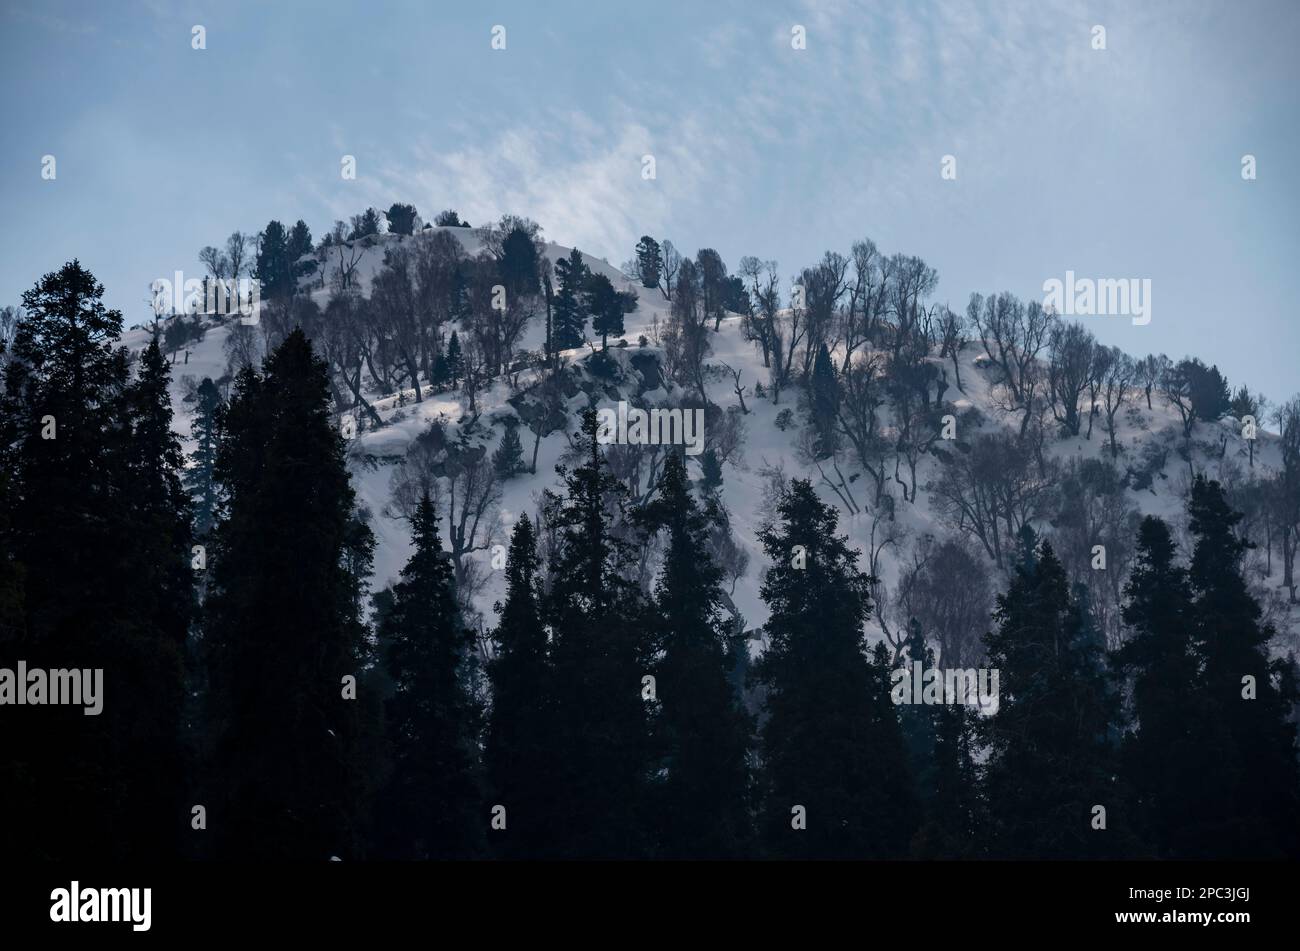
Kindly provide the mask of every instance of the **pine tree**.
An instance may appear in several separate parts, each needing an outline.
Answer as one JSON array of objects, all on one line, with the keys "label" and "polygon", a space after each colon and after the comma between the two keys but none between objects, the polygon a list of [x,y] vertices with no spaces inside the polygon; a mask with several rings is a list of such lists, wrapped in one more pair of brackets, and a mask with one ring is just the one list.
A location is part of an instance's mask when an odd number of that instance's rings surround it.
[{"label": "pine tree", "polygon": [[1176,548],[1166,523],[1148,515],[1139,526],[1135,564],[1125,589],[1124,620],[1131,634],[1115,654],[1116,667],[1131,677],[1134,728],[1125,740],[1124,774],[1132,792],[1136,824],[1158,856],[1168,858],[1187,858],[1192,856],[1192,829],[1211,808],[1204,795],[1217,767],[1205,757],[1205,740],[1219,728],[1206,719],[1192,629],[1194,625],[1191,589],[1186,570],[1175,563]]},{"label": "pine tree", "polygon": [[579,252],[575,247],[568,257],[558,260],[555,266],[558,288],[555,296],[552,335],[552,347],[556,350],[572,349],[581,345],[584,338],[587,313],[585,307],[583,290],[586,286],[589,272]]},{"label": "pine tree", "polygon": [[837,444],[835,427],[839,401],[838,384],[826,345],[822,344],[818,349],[814,362],[810,390],[811,415],[816,435],[815,450],[818,458],[826,458],[834,452]]},{"label": "pine tree", "polygon": [[507,824],[503,834],[494,830],[492,841],[502,837],[501,855],[519,858],[543,858],[555,853],[554,830],[550,821],[555,812],[554,787],[555,748],[552,727],[555,700],[546,631],[541,618],[541,589],[535,531],[527,515],[521,515],[512,535],[506,566],[506,602],[497,606],[499,622],[493,636],[497,652],[488,667],[493,699],[486,736],[484,760],[495,803],[506,807]]},{"label": "pine tree", "polygon": [[412,204],[394,202],[386,213],[390,233],[409,236],[414,233],[418,212]]},{"label": "pine tree", "polygon": [[691,496],[683,459],[675,454],[667,457],[655,499],[642,509],[638,517],[649,530],[667,532],[667,546],[654,597],[651,628],[657,635],[655,753],[659,766],[652,796],[655,807],[651,824],[658,832],[658,855],[670,858],[737,858],[749,851],[752,834],[752,787],[747,757],[752,725],[728,679],[730,665],[728,625],[722,614],[721,572],[709,553],[709,530],[719,517],[712,505],[703,510]]},{"label": "pine tree", "polygon": [[286,241],[285,254],[285,269],[291,277],[291,290],[296,293],[298,278],[314,269],[315,265],[314,260],[306,262],[299,260],[313,251],[313,245],[310,229],[303,220],[299,219],[290,231]]},{"label": "pine tree", "polygon": [[1218,808],[1208,815],[1198,843],[1191,845],[1202,856],[1242,858],[1300,857],[1300,782],[1295,753],[1296,727],[1287,716],[1297,697],[1283,693],[1289,686],[1284,662],[1271,661],[1266,648],[1274,630],[1261,622],[1261,609],[1249,590],[1239,562],[1249,543],[1237,536],[1236,527],[1243,516],[1230,508],[1219,483],[1198,476],[1193,486],[1188,512],[1195,543],[1188,575],[1193,589],[1194,638],[1200,662],[1208,717],[1218,728],[1214,735],[1199,737],[1214,765],[1215,775],[1208,780]]},{"label": "pine tree", "polygon": [[924,821],[914,843],[914,856],[924,859],[981,858],[984,854],[985,806],[981,798],[975,757],[977,714],[963,703],[934,707],[934,729],[931,772],[933,786]]},{"label": "pine tree", "polygon": [[131,438],[124,448],[129,495],[117,514],[123,543],[118,552],[121,569],[131,580],[131,613],[124,619],[122,643],[131,645],[129,656],[116,660],[133,668],[132,682],[150,684],[148,691],[120,690],[114,712],[114,756],[121,768],[113,795],[126,814],[115,845],[116,854],[175,855],[177,847],[184,770],[181,725],[184,706],[184,660],[189,628],[195,612],[194,575],[191,565],[192,516],[189,498],[182,485],[183,453],[172,427],[169,368],[155,337],[141,354],[138,378],[126,389],[122,417],[129,420]]},{"label": "pine tree", "polygon": [[518,423],[506,425],[500,444],[492,456],[494,469],[500,479],[507,480],[524,471],[526,467],[524,462],[521,442],[518,432]]},{"label": "pine tree", "polygon": [[342,441],[330,417],[327,370],[300,329],[295,329],[266,361],[264,374],[248,368],[241,372],[225,417],[225,436],[217,456],[216,475],[228,500],[209,547],[205,632],[216,743],[205,785],[212,792],[208,813],[217,855],[323,861],[360,855],[367,784],[359,743],[363,723],[356,700],[348,699],[347,676],[361,680],[369,659],[366,631],[358,612],[360,575],[367,572],[368,529],[356,522],[354,493],[344,461]]},{"label": "pine tree", "polygon": [[521,228],[515,228],[507,235],[502,243],[502,256],[498,266],[502,283],[511,299],[522,296],[536,295],[539,290],[539,270],[540,262],[536,244],[527,232]]},{"label": "pine tree", "polygon": [[[999,597],[995,617],[999,629],[986,637],[991,668],[999,670],[998,712],[983,722],[988,743],[987,794],[991,811],[992,852],[996,857],[1072,859],[1124,856],[1133,849],[1124,800],[1115,778],[1114,731],[1119,719],[1118,700],[1108,688],[1102,643],[1077,598],[1072,596],[1064,568],[1046,541],[1039,548],[1035,534],[1025,527],[1009,591]],[[1106,829],[1093,828],[1100,819],[1093,807],[1105,808]]]},{"label": "pine tree", "polygon": [[[928,816],[934,793],[935,781],[935,749],[937,729],[937,705],[922,703],[899,704],[898,713],[910,772],[914,779],[920,803]],[[936,667],[934,651],[926,645],[921,625],[916,618],[910,618],[900,660],[905,666],[908,677],[912,677],[912,665],[920,663],[925,671]]]},{"label": "pine tree", "polygon": [[[771,851],[778,856],[816,858],[877,858],[904,856],[918,820],[918,807],[907,767],[900,728],[889,693],[888,671],[867,655],[863,628],[871,613],[870,578],[857,569],[858,553],[848,548],[846,537],[836,535],[838,514],[820,501],[808,480],[794,480],[778,508],[782,525],[770,527],[759,535],[772,562],[760,592],[770,611],[766,630],[770,645],[755,666],[755,678],[768,689],[768,719],[761,732],[767,781],[763,825]],[[795,806],[805,809],[806,829],[795,829]]]},{"label": "pine tree", "polygon": [[449,558],[443,549],[433,504],[425,493],[412,519],[412,554],[393,589],[392,602],[377,633],[395,689],[387,704],[387,722],[393,774],[382,797],[385,851],[392,857],[422,859],[467,858],[479,851],[486,819],[478,787],[477,739],[481,726],[481,711],[472,690],[474,633],[463,624],[456,602],[454,572]]},{"label": "pine tree", "polygon": [[643,854],[646,829],[638,817],[645,791],[648,744],[645,705],[640,693],[649,662],[639,636],[645,615],[635,583],[629,580],[634,555],[628,542],[614,535],[615,524],[621,520],[625,487],[608,469],[597,440],[596,414],[589,411],[583,418],[582,433],[590,452],[586,462],[571,471],[560,468],[568,494],[562,500],[548,493],[543,502],[555,528],[555,551],[549,566],[550,590],[542,614],[551,630],[556,708],[554,749],[562,751],[555,791],[557,810],[553,826],[566,856],[593,858],[628,858]]},{"label": "pine tree", "polygon": [[464,374],[463,356],[457,332],[453,331],[450,337],[446,354],[446,361],[449,377],[453,385],[458,385]]},{"label": "pine tree", "polygon": [[434,358],[432,369],[430,375],[430,382],[435,388],[439,388],[450,382],[451,372],[445,352],[439,349]]},{"label": "pine tree", "polygon": [[192,435],[196,442],[196,447],[191,457],[193,465],[185,471],[185,484],[193,499],[194,505],[195,535],[201,538],[208,533],[215,517],[218,496],[214,472],[219,436],[219,417],[224,405],[216,384],[206,376],[198,387],[194,416],[191,426]]},{"label": "pine tree", "polygon": [[189,525],[179,482],[179,450],[170,429],[166,363],[156,343],[145,350],[138,381],[131,381],[126,350],[113,347],[121,331],[121,314],[102,305],[103,287],[75,260],[22,295],[26,316],[17,328],[0,411],[7,525],[0,533],[0,580],[10,636],[21,631],[21,654],[4,660],[25,660],[31,668],[102,669],[101,715],[87,717],[78,706],[28,707],[5,714],[16,735],[4,749],[4,774],[20,777],[21,787],[10,791],[24,822],[3,832],[15,854],[60,859],[90,855],[155,859],[175,855],[180,764],[181,651],[191,604],[187,554]]},{"label": "pine tree", "polygon": [[608,350],[608,336],[613,335],[618,336],[624,333],[624,315],[637,307],[637,300],[635,294],[617,291],[608,278],[600,274],[592,274],[586,283],[583,300],[586,310],[592,315],[593,331],[600,334],[602,339],[602,349]]},{"label": "pine tree", "polygon": [[636,247],[636,254],[637,266],[642,285],[647,288],[657,288],[661,279],[663,264],[662,250],[660,244],[654,239],[647,235],[642,235]]},{"label": "pine tree", "polygon": [[289,239],[284,227],[278,220],[271,220],[259,237],[254,274],[259,282],[261,296],[269,300],[290,295],[294,289],[293,261],[289,257]]}]

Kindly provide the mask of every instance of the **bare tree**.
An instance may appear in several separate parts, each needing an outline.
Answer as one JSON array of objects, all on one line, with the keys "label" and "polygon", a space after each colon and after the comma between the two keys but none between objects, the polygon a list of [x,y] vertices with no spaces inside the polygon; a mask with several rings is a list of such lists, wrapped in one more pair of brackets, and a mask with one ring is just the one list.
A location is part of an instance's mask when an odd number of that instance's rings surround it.
[{"label": "bare tree", "polygon": [[901,560],[897,588],[897,616],[905,623],[915,618],[928,640],[937,646],[940,661],[947,667],[978,667],[986,654],[981,637],[989,629],[994,605],[994,592],[991,576],[983,557],[960,538],[948,538],[941,541],[927,534],[912,545],[907,560]]},{"label": "bare tree", "polygon": [[1171,365],[1169,358],[1163,354],[1158,355],[1148,355],[1137,362],[1137,378],[1144,389],[1148,410],[1152,410],[1152,392],[1159,384]]},{"label": "bare tree", "polygon": [[939,358],[950,357],[953,366],[956,386],[958,390],[964,393],[964,388],[960,376],[960,355],[965,342],[966,322],[961,314],[944,305],[938,314],[937,326],[940,343]]},{"label": "bare tree", "polygon": [[1033,463],[1030,449],[1020,440],[999,433],[978,435],[968,453],[957,453],[950,457],[938,478],[928,483],[932,504],[943,520],[954,529],[978,541],[999,567],[1003,566],[1003,557],[1022,527],[1041,514],[1050,495],[1055,475],[1050,466],[1044,474]]},{"label": "bare tree", "polygon": [[1093,334],[1077,322],[1066,323],[1055,322],[1050,332],[1048,350],[1048,377],[1047,392],[1053,416],[1070,436],[1078,436],[1080,432],[1079,400],[1093,378],[1094,351],[1098,348]]},{"label": "bare tree", "polygon": [[444,423],[438,422],[417,437],[390,477],[390,501],[387,511],[391,517],[411,518],[422,496],[427,492],[446,519],[448,547],[453,563],[459,598],[463,606],[472,609],[474,599],[487,580],[473,560],[475,553],[488,550],[499,536],[501,487],[485,447],[471,444],[463,435],[453,439]]},{"label": "bare tree", "polygon": [[1102,392],[1104,411],[1105,429],[1109,438],[1112,460],[1117,459],[1118,455],[1116,416],[1129,396],[1129,391],[1137,374],[1137,367],[1131,357],[1116,348],[1111,348],[1111,358],[1108,362],[1104,376]]},{"label": "bare tree", "polygon": [[779,280],[776,261],[764,262],[753,256],[746,256],[740,260],[740,273],[748,282],[750,310],[742,323],[742,330],[746,339],[758,344],[762,355],[764,368],[770,368],[772,355],[777,337],[776,320],[780,305]]},{"label": "bare tree", "polygon": [[1039,369],[1038,358],[1047,342],[1054,315],[1035,301],[1027,306],[1012,295],[1006,292],[984,298],[978,294],[972,294],[967,310],[968,319],[978,332],[983,349],[999,371],[997,382],[1005,389],[1008,396],[1008,408],[1023,410],[1021,436],[1027,430],[1043,375]]},{"label": "bare tree", "polygon": [[231,280],[238,281],[242,275],[250,272],[253,264],[249,254],[254,245],[254,237],[235,230],[227,239],[225,251],[225,257],[228,262],[228,276]]},{"label": "bare tree", "polygon": [[742,414],[748,415],[749,411],[746,406],[744,400],[744,394],[746,387],[741,386],[740,382],[740,378],[743,371],[734,368],[724,362],[720,364],[733,376],[733,390],[737,395],[739,402],[739,408]]},{"label": "bare tree", "polygon": [[676,286],[677,278],[683,259],[670,240],[665,240],[661,245],[663,261],[661,275],[661,289],[668,301],[672,301]]}]

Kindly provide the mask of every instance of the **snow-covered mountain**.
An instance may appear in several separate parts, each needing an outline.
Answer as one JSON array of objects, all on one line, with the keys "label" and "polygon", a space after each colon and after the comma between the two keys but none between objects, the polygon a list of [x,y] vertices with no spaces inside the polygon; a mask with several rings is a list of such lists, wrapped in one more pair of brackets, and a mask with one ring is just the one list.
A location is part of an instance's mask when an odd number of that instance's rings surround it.
[{"label": "snow-covered mountain", "polygon": [[[864,568],[878,552],[879,596],[887,604],[896,594],[902,568],[926,534],[940,539],[953,535],[928,486],[979,432],[1017,431],[1021,413],[1001,409],[993,391],[994,373],[977,342],[968,341],[959,356],[961,389],[950,383],[945,396],[958,423],[954,440],[939,442],[918,461],[915,502],[906,501],[891,477],[892,520],[873,501],[874,490],[848,457],[838,494],[817,468],[797,446],[808,421],[796,387],[787,387],[774,405],[759,348],[744,337],[740,315],[728,315],[710,335],[708,397],[721,408],[740,407],[736,387],[744,387],[743,442],[723,467],[721,494],[736,539],[750,554],[749,570],[735,583],[733,602],[748,628],[760,627],[767,613],[758,593],[766,561],[757,534],[770,511],[769,492],[776,473],[812,479],[824,500],[839,507],[841,528],[862,551]],[[1190,465],[1177,451],[1183,440],[1179,413],[1156,391],[1149,411],[1144,393],[1137,392],[1121,413],[1117,439],[1123,451],[1119,471],[1153,458],[1160,464],[1123,492],[1140,513],[1160,515],[1181,526],[1190,468],[1234,485],[1277,469],[1281,463],[1277,437],[1260,429],[1251,467],[1241,425],[1233,417],[1197,426]],[[410,391],[366,395],[385,424],[378,426],[363,418],[349,446],[349,459],[359,498],[370,512],[377,542],[372,590],[390,584],[410,554],[407,525],[393,509],[391,482],[395,468],[421,434],[440,421],[454,437],[467,415],[466,395],[453,389],[426,390],[420,403]],[[588,267],[637,297],[639,307],[625,318],[625,334],[609,348],[622,382],[607,385],[589,373],[596,349],[584,348],[563,354],[575,380],[563,396],[570,435],[577,429],[579,414],[593,399],[606,406],[630,395],[653,405],[673,399],[673,386],[662,379],[657,331],[668,323],[670,305],[660,290],[646,288],[603,260],[583,256]],[[224,345],[235,321],[212,318],[204,339],[177,354],[171,382],[176,428],[190,452],[193,403],[185,397],[204,376],[219,380],[230,372]],[[542,437],[537,449],[535,474],[522,474],[503,483],[495,543],[504,544],[519,513],[536,511],[542,490],[559,484],[554,468],[571,442],[563,429]],[[531,368],[516,375],[517,390],[502,376],[475,395],[479,415],[474,442],[489,452],[497,445],[510,417],[517,417],[539,375]],[[450,231],[472,256],[481,250],[485,233],[477,229],[440,227],[411,236],[377,235],[349,245],[348,255],[358,253],[355,278],[366,293],[388,249]],[[1045,458],[1061,461],[1109,458],[1106,435],[1098,424],[1089,437],[1057,438],[1054,426],[1043,450]],[[493,605],[504,593],[504,573],[493,569],[491,547],[475,554],[487,579],[475,602],[489,628],[494,620]],[[1272,578],[1256,577],[1261,590],[1272,590],[1273,612],[1288,612],[1276,590],[1280,575],[1279,558],[1272,557]],[[544,319],[527,326],[519,348],[539,352],[544,342]],[[323,309],[331,291],[319,272],[302,285]],[[144,346],[151,331],[139,326],[126,334],[123,342],[135,351]],[[553,263],[571,253],[568,247],[547,243],[544,253]],[[525,461],[532,457],[533,437],[521,428]],[[881,407],[883,432],[891,432],[890,407]],[[931,356],[931,362],[951,369],[951,360]],[[1289,612],[1274,616],[1294,628]],[[1041,519],[1036,526],[1050,533],[1052,527]],[[1003,582],[989,564],[996,588]],[[759,383],[768,393],[754,395]]]}]

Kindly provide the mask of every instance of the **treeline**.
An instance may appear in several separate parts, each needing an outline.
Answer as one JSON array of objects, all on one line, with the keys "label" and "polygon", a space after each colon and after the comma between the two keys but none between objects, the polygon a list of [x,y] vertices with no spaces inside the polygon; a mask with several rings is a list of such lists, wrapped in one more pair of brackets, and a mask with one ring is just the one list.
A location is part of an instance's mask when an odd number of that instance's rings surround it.
[{"label": "treeline", "polygon": [[[708,537],[721,515],[714,497],[691,486],[682,456],[670,453],[649,499],[632,505],[597,441],[593,413],[576,439],[585,451],[531,518],[516,522],[505,564],[508,591],[482,649],[463,618],[433,499],[422,493],[411,509],[412,554],[396,583],[366,603],[374,539],[352,489],[330,403],[329,369],[301,329],[292,329],[259,367],[245,367],[196,436],[210,475],[186,491],[167,393],[169,370],[155,339],[133,367],[96,280],[75,261],[29,290],[5,366],[0,450],[0,664],[105,669],[104,714],[41,706],[0,709],[0,778],[6,854],[43,858],[200,856],[241,859],[664,858],[1297,857],[1296,664],[1268,657],[1268,628],[1242,576],[1239,522],[1218,483],[1197,478],[1190,493],[1191,560],[1180,563],[1168,526],[1153,517],[1142,521],[1123,611],[1131,636],[1112,652],[1052,547],[1022,526],[984,647],[1001,680],[996,713],[943,704],[895,704],[891,685],[896,664],[934,663],[920,624],[912,624],[901,655],[865,641],[874,583],[809,481],[790,482],[763,534],[767,647],[756,661],[722,611],[723,589]],[[648,590],[634,580],[647,538],[663,553]]]}]

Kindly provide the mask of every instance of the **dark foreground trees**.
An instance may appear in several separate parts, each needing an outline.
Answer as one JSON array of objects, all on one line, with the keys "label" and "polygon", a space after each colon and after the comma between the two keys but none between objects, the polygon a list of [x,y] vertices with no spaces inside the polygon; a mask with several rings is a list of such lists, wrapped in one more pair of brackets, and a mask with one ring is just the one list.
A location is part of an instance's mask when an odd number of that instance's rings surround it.
[{"label": "dark foreground trees", "polygon": [[369,779],[362,768],[362,705],[348,697],[346,677],[360,680],[370,659],[353,576],[368,574],[371,538],[354,525],[355,497],[343,459],[342,439],[329,417],[327,370],[301,331],[295,329],[259,372],[249,368],[240,373],[225,419],[225,437],[216,462],[217,477],[228,497],[209,548],[210,592],[205,607],[204,637],[210,681],[210,724],[213,748],[205,787],[215,852],[227,857],[325,860],[358,856],[362,850]]}]

